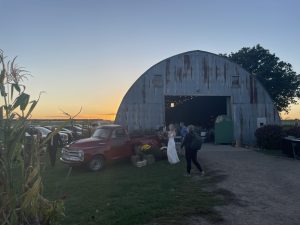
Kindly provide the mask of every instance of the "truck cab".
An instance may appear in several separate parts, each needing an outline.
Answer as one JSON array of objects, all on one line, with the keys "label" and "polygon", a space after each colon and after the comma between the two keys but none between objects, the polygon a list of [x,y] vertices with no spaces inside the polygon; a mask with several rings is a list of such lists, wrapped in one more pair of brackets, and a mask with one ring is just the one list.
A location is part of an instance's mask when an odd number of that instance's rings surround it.
[{"label": "truck cab", "polygon": [[73,142],[62,149],[62,153],[60,161],[71,166],[80,165],[85,165],[92,171],[97,171],[102,169],[107,161],[117,160],[118,159],[129,158],[133,153],[133,145],[126,130],[122,126],[118,125],[104,125],[97,128],[91,137],[83,139]]}]

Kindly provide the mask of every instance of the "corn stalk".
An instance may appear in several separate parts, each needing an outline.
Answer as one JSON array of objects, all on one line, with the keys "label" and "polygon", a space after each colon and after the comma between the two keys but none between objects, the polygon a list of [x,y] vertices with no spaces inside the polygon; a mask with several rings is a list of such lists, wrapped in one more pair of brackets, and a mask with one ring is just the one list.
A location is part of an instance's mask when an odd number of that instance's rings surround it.
[{"label": "corn stalk", "polygon": [[0,225],[40,225],[55,224],[60,215],[63,215],[63,201],[49,201],[42,196],[43,190],[40,161],[40,143],[35,136],[26,135],[26,129],[28,126],[28,121],[40,98],[30,101],[30,95],[25,92],[26,88],[22,81],[27,78],[29,74],[15,63],[16,58],[6,63],[2,50],[0,50],[0,63],[1,67],[0,82],[0,91],[1,95],[0,106]]}]

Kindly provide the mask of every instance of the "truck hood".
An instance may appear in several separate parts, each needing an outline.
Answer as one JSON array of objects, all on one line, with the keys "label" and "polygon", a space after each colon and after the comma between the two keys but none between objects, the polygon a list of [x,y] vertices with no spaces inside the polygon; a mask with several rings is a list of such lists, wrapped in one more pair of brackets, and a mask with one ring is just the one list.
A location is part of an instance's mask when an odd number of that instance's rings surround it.
[{"label": "truck hood", "polygon": [[107,142],[106,140],[94,138],[84,138],[86,139],[81,139],[74,142],[69,145],[70,148],[84,148],[97,147],[104,146]]}]

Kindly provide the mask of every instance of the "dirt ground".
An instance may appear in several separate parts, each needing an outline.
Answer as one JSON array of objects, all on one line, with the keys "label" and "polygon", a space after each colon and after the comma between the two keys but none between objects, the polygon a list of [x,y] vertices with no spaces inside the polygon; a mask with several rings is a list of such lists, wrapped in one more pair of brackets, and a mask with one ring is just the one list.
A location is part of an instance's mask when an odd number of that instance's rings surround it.
[{"label": "dirt ground", "polygon": [[[190,218],[185,224],[198,225],[198,224],[205,225],[215,224],[222,225],[300,225],[300,160],[295,160],[287,158],[271,156],[248,149],[243,148],[239,148],[223,145],[204,144],[202,149],[198,155],[200,161],[209,176],[218,178],[217,187],[214,188],[228,191],[230,200],[228,204],[215,209],[220,212],[225,221],[215,223],[209,222],[202,218],[194,217]],[[204,177],[203,179],[209,179]]]}]

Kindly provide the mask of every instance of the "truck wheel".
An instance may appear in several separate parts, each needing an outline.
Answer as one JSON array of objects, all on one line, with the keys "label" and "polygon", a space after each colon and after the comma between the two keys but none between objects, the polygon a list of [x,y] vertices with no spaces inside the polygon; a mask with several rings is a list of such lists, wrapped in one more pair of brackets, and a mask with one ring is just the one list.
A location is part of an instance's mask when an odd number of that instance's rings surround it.
[{"label": "truck wheel", "polygon": [[92,171],[99,171],[99,170],[103,169],[104,165],[104,158],[101,156],[95,156],[88,164],[88,169]]}]

